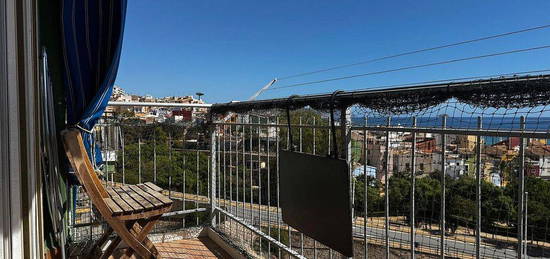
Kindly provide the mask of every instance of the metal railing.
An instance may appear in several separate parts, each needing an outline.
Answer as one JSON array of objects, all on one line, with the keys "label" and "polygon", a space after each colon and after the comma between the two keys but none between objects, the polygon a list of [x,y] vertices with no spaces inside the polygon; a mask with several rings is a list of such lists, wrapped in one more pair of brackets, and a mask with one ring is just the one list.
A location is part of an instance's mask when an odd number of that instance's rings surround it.
[{"label": "metal railing", "polygon": [[[446,128],[446,116],[441,117],[441,128],[416,127],[416,117],[411,118],[411,127],[392,125],[389,117],[385,125],[367,125],[368,117],[364,117],[364,125],[352,125],[350,111],[346,109],[338,129],[342,144],[346,142],[344,156],[352,168],[363,168],[361,175],[351,174],[353,195],[364,195],[362,199],[354,198],[354,217],[355,257],[377,257],[381,255],[402,254],[413,257],[417,254],[430,254],[445,257],[509,258],[550,255],[550,245],[546,237],[547,228],[543,225],[542,235],[528,237],[527,230],[533,231],[541,225],[528,225],[526,207],[525,167],[525,150],[538,148],[539,139],[548,139],[550,134],[546,132],[525,130],[525,119],[521,116],[518,130],[483,129],[480,117],[476,129]],[[258,116],[243,114],[234,116],[234,122],[217,122],[211,137],[213,158],[212,193],[216,193],[212,206],[216,218],[213,222],[217,229],[223,232],[258,256],[281,256],[287,253],[297,257],[323,258],[337,256],[335,252],[288,226],[281,219],[281,212],[278,201],[279,193],[278,171],[279,151],[288,148],[288,135],[287,126],[278,115]],[[495,163],[482,150],[493,147],[487,142],[496,135],[507,142],[519,138],[519,148],[506,150],[519,160],[514,169],[522,173],[515,174],[519,181],[518,196],[507,196],[517,207],[518,221],[503,217],[494,219],[491,225],[485,225],[485,219],[496,215],[484,215],[492,208],[482,209],[482,201],[488,198],[487,188],[500,192],[505,188],[503,183],[493,184],[488,181],[488,163]],[[326,154],[331,137],[328,118],[308,117],[309,125],[301,123],[306,118],[300,117],[297,124],[291,125],[298,144],[297,151],[320,155]],[[431,202],[439,204],[431,217],[419,214],[418,202],[426,202],[423,191],[435,191],[424,188],[419,192],[416,181],[426,184],[426,178],[436,183],[439,192]],[[464,194],[469,205],[469,218],[461,218],[454,208],[449,208],[447,204],[461,204],[455,200],[459,194],[453,192],[461,186],[459,180],[468,181],[471,193]],[[398,205],[408,209],[395,208],[391,195],[404,195],[392,182],[394,178],[408,183],[406,203]],[[429,159],[433,165],[426,165],[426,148],[419,143],[420,138],[425,142],[426,134],[439,135]],[[467,169],[463,162],[459,171],[454,163],[466,160],[460,155],[468,155],[472,168]],[[463,152],[453,148],[464,139],[468,141],[461,144],[471,149]],[[383,207],[371,212],[368,205],[377,201]],[[371,187],[366,183],[378,179],[378,187]],[[364,183],[361,190],[357,190],[360,180]],[[376,159],[383,162],[377,163],[366,162]],[[368,169],[378,171],[369,176]],[[399,158],[400,152],[409,154]],[[545,158],[550,153],[542,153]]]},{"label": "metal railing", "polygon": [[[209,105],[192,106],[127,103],[112,103],[121,110],[110,111],[95,131],[96,142],[100,143],[105,160],[102,170],[106,184],[131,184],[151,181],[168,190],[167,195],[179,202],[172,212],[166,214],[156,233],[164,235],[170,232],[189,229],[191,220],[193,226],[208,226],[242,249],[243,253],[253,257],[335,258],[343,256],[286,224],[282,219],[279,179],[280,151],[290,149],[290,142],[297,144],[295,151],[323,156],[329,154],[335,140],[350,168],[354,244],[355,258],[405,256],[414,258],[418,255],[464,258],[521,258],[550,256],[549,224],[550,220],[550,162],[550,125],[545,105],[539,104],[528,109],[514,108],[473,108],[454,100],[448,100],[431,107],[393,114],[353,105],[338,108],[336,132],[332,132],[330,117],[321,104],[318,110],[308,107],[292,111],[290,118],[272,106],[274,102],[263,100],[261,110],[254,110],[251,106],[237,109],[236,113],[219,115],[204,110],[191,121],[179,121],[147,115],[149,108],[176,109],[208,109]],[[85,195],[79,194],[73,222],[73,236],[88,236],[102,226],[89,219],[94,214],[90,204],[85,202]],[[331,100],[326,95],[303,98],[307,104]],[[347,98],[357,98],[356,94],[346,93]],[[231,102],[229,111],[240,104]],[[88,227],[88,232],[74,232]],[[380,90],[374,94],[383,96],[384,91]],[[448,91],[438,86],[437,91]]]}]

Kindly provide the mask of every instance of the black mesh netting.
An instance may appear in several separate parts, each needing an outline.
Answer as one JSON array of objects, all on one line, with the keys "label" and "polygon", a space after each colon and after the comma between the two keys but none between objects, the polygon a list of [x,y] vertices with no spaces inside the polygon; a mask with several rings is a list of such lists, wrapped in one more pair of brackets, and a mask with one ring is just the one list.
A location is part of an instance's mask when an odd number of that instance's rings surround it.
[{"label": "black mesh netting", "polygon": [[237,102],[225,104],[217,104],[212,107],[212,114],[223,114],[229,112],[244,112],[252,110],[285,109],[289,107],[294,110],[308,106],[320,110],[328,110],[333,100],[336,108],[352,106],[356,104],[380,113],[391,115],[396,115],[414,112],[433,107],[450,99],[455,99],[461,102],[475,107],[488,108],[525,108],[545,105],[550,102],[550,75],[530,76],[492,79],[453,83],[409,87],[392,89],[350,92],[343,92],[338,94],[333,98],[329,95],[293,96],[286,98],[257,101]]}]

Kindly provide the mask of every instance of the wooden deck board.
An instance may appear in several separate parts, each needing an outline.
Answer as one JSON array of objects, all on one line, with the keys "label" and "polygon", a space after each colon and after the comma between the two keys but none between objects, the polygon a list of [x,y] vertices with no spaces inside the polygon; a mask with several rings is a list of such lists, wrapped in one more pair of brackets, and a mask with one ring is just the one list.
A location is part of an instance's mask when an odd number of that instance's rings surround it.
[{"label": "wooden deck board", "polygon": [[[164,243],[155,243],[155,245],[162,257],[166,259],[195,259],[218,258],[229,259],[232,257],[215,243],[207,237],[198,237],[200,238],[178,240]],[[117,250],[111,258],[116,259],[121,257],[124,251],[125,250]],[[135,259],[135,256],[131,257]]]}]

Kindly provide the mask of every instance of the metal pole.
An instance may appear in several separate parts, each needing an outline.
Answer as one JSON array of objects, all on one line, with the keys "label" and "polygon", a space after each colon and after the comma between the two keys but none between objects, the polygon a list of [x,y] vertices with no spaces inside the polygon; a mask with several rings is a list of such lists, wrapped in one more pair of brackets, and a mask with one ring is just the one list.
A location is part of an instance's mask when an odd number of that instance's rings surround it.
[{"label": "metal pole", "polygon": [[157,161],[156,144],[156,130],[154,133],[154,141],[153,164],[154,179],[154,183],[157,183]]},{"label": "metal pole", "polygon": [[[300,254],[303,255],[304,255],[304,234],[300,232]],[[299,152],[303,152],[302,137],[302,127],[299,127]],[[299,117],[299,125],[302,126],[302,117]]]},{"label": "metal pole", "polygon": [[[415,236],[415,190],[416,168],[416,153],[417,137],[417,133],[413,131],[412,136],[412,142],[411,165],[411,183],[410,204],[411,208],[410,215],[410,225],[411,231],[410,236],[411,254],[411,258],[414,259],[416,258],[415,249],[415,245],[416,241]],[[416,127],[417,123],[416,117],[413,117],[413,127]]]},{"label": "metal pole", "polygon": [[232,176],[233,172],[233,145],[232,127],[230,124],[229,129],[229,195],[230,201],[228,211],[232,213],[234,213],[233,200],[233,194],[232,190],[233,182]]},{"label": "metal pole", "polygon": [[[234,213],[233,202],[232,195],[233,197],[232,188],[232,180],[233,166],[232,159],[233,155],[232,140],[233,139],[232,132],[232,125],[229,125],[229,140],[228,138],[229,146],[229,154],[228,152],[229,158],[229,187],[229,207],[225,209],[230,213]],[[233,232],[233,222],[231,219],[228,221],[229,225],[229,236],[231,236]]]},{"label": "metal pole", "polygon": [[[332,153],[331,145],[332,145],[331,141],[332,131],[331,127],[328,128],[328,154],[331,155]],[[329,126],[332,125],[331,119],[329,115],[328,122],[328,124]]]},{"label": "metal pole", "polygon": [[239,147],[238,142],[239,144],[238,135],[239,131],[238,130],[238,126],[235,126],[235,136],[236,134],[235,141],[235,151],[234,149],[235,156],[235,175],[236,181],[235,179],[236,185],[236,209],[235,214],[238,218],[239,208],[239,157],[238,150],[239,152]]},{"label": "metal pole", "polygon": [[[221,161],[222,161],[221,156],[221,139],[219,136],[219,126],[216,127],[217,145],[217,166],[216,170],[213,170],[214,173],[217,179],[217,186],[216,195],[218,196],[212,196],[216,198],[216,204],[218,207],[220,202],[221,196],[221,183],[222,185],[221,178],[221,166],[222,168]],[[217,217],[218,223],[218,227],[221,223],[221,215],[222,214],[218,213]],[[215,208],[211,208],[214,209],[215,211]]]},{"label": "metal pole", "polygon": [[112,149],[111,148],[110,144],[110,140],[109,138],[111,134],[110,133],[110,127],[107,125],[108,126],[104,127],[105,133],[103,134],[105,139],[104,144],[103,142],[105,158],[105,170],[106,182],[108,185],[110,173],[109,172],[109,154]]},{"label": "metal pole", "polygon": [[168,178],[169,182],[168,185],[169,187],[168,189],[169,195],[168,195],[170,199],[171,197],[171,191],[172,177],[170,174]]},{"label": "metal pole", "polygon": [[125,149],[124,136],[122,135],[122,131],[121,129],[121,134],[122,152],[122,183],[125,184]]},{"label": "metal pole", "polygon": [[[199,157],[199,152],[197,149],[196,154],[196,188],[195,205],[195,209],[199,208],[198,207],[199,191],[200,186],[199,175],[200,166],[199,168],[199,164],[200,160]],[[198,227],[199,223],[199,216],[197,212],[196,217],[196,224]]]},{"label": "metal pole", "polygon": [[172,176],[173,174],[174,169],[173,171],[172,157],[172,142],[171,133],[169,133],[169,175]]},{"label": "metal pole", "polygon": [[[386,146],[385,161],[386,165],[385,166],[384,187],[384,191],[385,201],[384,199],[385,207],[384,211],[385,213],[385,259],[389,259],[390,255],[389,238],[389,182],[390,150],[390,132],[386,130]],[[387,126],[389,127],[391,124],[391,117],[387,117]]]},{"label": "metal pole", "polygon": [[[279,132],[279,127],[276,127],[276,160],[277,164],[276,171],[276,176],[277,182],[276,180],[277,186],[276,192],[277,198],[277,211],[276,209],[277,215],[277,219],[278,239],[277,239],[280,243],[281,239],[281,229],[280,208],[280,202],[279,198],[280,196],[279,171],[279,155],[280,139],[279,135],[280,131]],[[278,251],[279,253],[277,258],[281,258],[281,249],[279,247]],[[279,117],[277,117],[276,120],[276,124],[279,124]]]},{"label": "metal pole", "polygon": [[[186,195],[186,158],[185,151],[182,151],[183,172],[183,176],[182,197],[182,208],[185,212],[186,208],[186,199],[185,201]],[[182,219],[183,226],[184,228],[186,224],[185,215]]]},{"label": "metal pole", "polygon": [[217,205],[216,194],[216,169],[217,171],[216,162],[216,158],[217,150],[216,141],[218,129],[218,125],[212,129],[212,131],[210,134],[210,192],[210,224],[212,227],[216,227],[216,215],[215,213]]},{"label": "metal pole", "polygon": [[[299,129],[299,148],[300,152],[303,152],[303,142],[302,138],[303,134],[302,135],[303,130],[301,126]],[[304,125],[302,123],[302,117],[299,117],[299,124],[300,126]]]},{"label": "metal pole", "polygon": [[[226,189],[226,172],[227,168],[226,157],[226,136],[227,132],[226,125],[224,125],[223,128],[223,141],[222,139],[223,147],[223,203],[226,211],[227,209],[227,204],[226,193],[227,195]],[[224,220],[228,219],[226,218],[228,217],[224,216]],[[227,225],[228,224],[224,224],[224,232],[225,230],[225,225]]]},{"label": "metal pole", "polygon": [[[253,154],[253,135],[254,131],[252,126],[250,126],[249,148],[250,160],[250,168],[249,172],[250,182],[250,212],[249,210],[250,218],[250,225],[253,225],[254,221],[253,202]],[[254,234],[253,232],[250,232],[250,245],[253,246],[253,242]]]},{"label": "metal pole", "polygon": [[[313,136],[313,155],[317,154],[316,153],[316,129],[315,127],[316,123],[316,119],[317,118],[313,117],[313,126],[312,130]],[[317,242],[318,241],[314,240],[314,258],[317,258]]]},{"label": "metal pole", "polygon": [[[271,129],[268,125],[267,129],[266,140],[267,141],[266,145],[267,167],[267,217],[268,231],[268,235],[271,236],[271,215],[270,211],[271,205],[271,195],[270,190],[271,192],[270,185],[271,184],[270,177],[270,140],[269,142],[270,134],[269,135]],[[268,242],[268,258],[271,258],[271,242]],[[268,117],[266,122],[269,126],[269,119]]]},{"label": "metal pole", "polygon": [[[446,185],[445,187],[446,164],[446,135],[441,133],[441,192],[441,200],[440,223],[440,230],[441,234],[440,239],[440,258],[445,258],[445,234],[446,230],[445,221],[445,213],[446,209],[445,202],[446,194],[445,196],[445,191]],[[442,115],[442,128],[446,128],[447,115]]]},{"label": "metal pole", "polygon": [[[519,139],[520,143],[519,150],[519,156],[520,160],[519,169],[519,176],[518,200],[519,198],[518,205],[518,259],[523,258],[523,253],[522,248],[525,237],[524,236],[524,217],[523,219],[524,211],[524,198],[525,188],[524,173],[525,151],[525,138],[521,137]],[[521,115],[520,120],[520,130],[523,131],[525,130],[525,117]]]},{"label": "metal pole", "polygon": [[211,157],[209,157],[214,154],[211,151],[210,153],[211,155],[207,155],[207,174],[207,192],[207,196],[209,200],[211,196],[210,191],[210,184],[211,178],[210,180],[211,165],[210,160],[211,162]]},{"label": "metal pole", "polygon": [[[368,142],[367,134],[368,136],[368,132],[366,129],[362,131],[364,136],[363,140],[364,160],[364,202],[363,200],[364,211],[363,230],[364,252],[365,258],[368,258],[368,251],[367,228],[367,221],[368,217],[367,213],[368,211],[367,207],[368,203],[368,195],[367,197],[368,189],[367,165],[368,159],[368,145],[367,140]],[[368,118],[369,117],[365,116],[365,122],[364,120],[365,128],[368,124]]]},{"label": "metal pole", "polygon": [[246,149],[245,151],[246,143],[245,134],[246,134],[245,130],[245,126],[242,126],[242,176],[242,190],[243,194],[242,199],[242,217],[243,221],[245,218],[246,192],[245,190],[246,186],[246,153],[245,155]]},{"label": "metal pole", "polygon": [[[261,123],[261,119],[262,118],[258,117],[258,125],[257,129],[258,137],[258,226],[261,230],[261,220],[262,222],[261,212],[262,208],[261,207],[262,200],[261,195],[261,165],[261,126],[260,128]],[[262,255],[262,246],[261,239],[260,237],[259,244],[259,248],[260,258]]]},{"label": "metal pole", "polygon": [[529,229],[529,225],[527,223],[527,215],[528,211],[527,210],[527,206],[529,199],[529,192],[525,192],[525,225],[524,229],[525,233],[524,235],[525,239],[525,246],[524,244],[525,249],[524,254],[526,258],[527,256],[527,245],[529,241],[527,238],[528,238],[527,231]]},{"label": "metal pole", "polygon": [[[476,139],[476,197],[476,258],[480,258],[481,231],[481,215],[482,217],[481,210],[481,140],[482,142],[481,136],[477,136]],[[478,129],[482,129],[482,118],[478,117],[477,121]]]},{"label": "metal pole", "polygon": [[[351,139],[352,135],[351,126],[351,110],[347,107],[343,107],[340,114],[341,124],[342,140],[345,159],[348,165],[348,177],[350,180],[350,192],[352,192],[352,181],[351,181],[353,177],[352,172],[352,145]],[[350,200],[350,204],[353,204],[353,193],[349,193]],[[353,215],[351,215],[351,221],[353,222]],[[351,210],[353,213],[353,205],[352,206]],[[353,232],[353,223],[352,224],[352,234]]]},{"label": "metal pole", "polygon": [[141,173],[141,138],[138,138],[138,181],[141,185],[142,182]]},{"label": "metal pole", "polygon": [[313,152],[314,156],[316,153],[316,127],[315,129],[316,123],[316,119],[317,118],[313,117]]},{"label": "metal pole", "polygon": [[[289,248],[292,249],[292,230],[290,226],[288,225],[287,224],[287,228],[289,243]],[[290,150],[290,131],[292,129],[287,130],[287,150]],[[290,118],[287,118],[288,121],[290,121]]]}]

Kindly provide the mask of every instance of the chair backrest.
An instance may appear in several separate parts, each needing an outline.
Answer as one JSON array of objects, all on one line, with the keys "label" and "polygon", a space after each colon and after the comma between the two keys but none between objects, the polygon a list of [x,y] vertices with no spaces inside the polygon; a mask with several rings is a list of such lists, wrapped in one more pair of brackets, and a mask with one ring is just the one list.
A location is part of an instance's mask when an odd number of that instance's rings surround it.
[{"label": "chair backrest", "polygon": [[110,197],[95,172],[84,145],[80,130],[73,128],[64,130],[61,133],[62,136],[66,154],[80,182],[83,186],[95,205],[97,206],[96,202],[104,203],[101,198],[106,198]]}]

